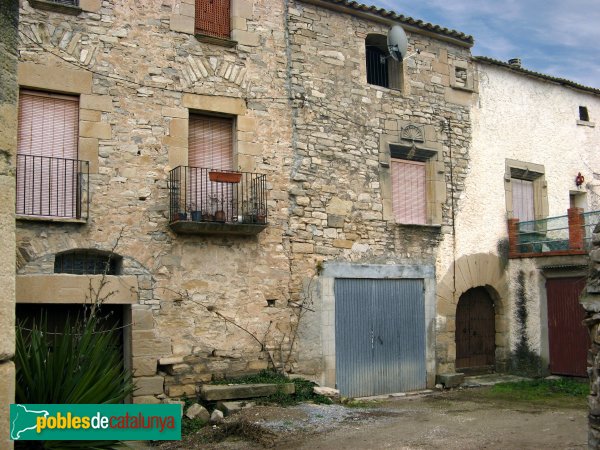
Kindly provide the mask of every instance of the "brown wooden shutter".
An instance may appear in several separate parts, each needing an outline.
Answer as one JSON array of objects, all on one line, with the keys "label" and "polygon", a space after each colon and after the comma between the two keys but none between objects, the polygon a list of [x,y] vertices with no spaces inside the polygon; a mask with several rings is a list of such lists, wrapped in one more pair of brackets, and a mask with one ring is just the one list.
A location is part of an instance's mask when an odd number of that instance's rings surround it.
[{"label": "brown wooden shutter", "polygon": [[196,0],[195,19],[195,28],[197,33],[223,38],[230,38],[230,0]]},{"label": "brown wooden shutter", "polygon": [[517,179],[511,179],[512,187],[513,213],[513,217],[517,218],[521,221],[528,221],[535,220],[534,205],[534,196],[533,181]]},{"label": "brown wooden shutter", "polygon": [[77,177],[78,169],[77,158],[79,101],[77,97],[40,93],[33,91],[20,91],[17,160],[17,214],[40,216],[74,217],[76,212],[78,181]]},{"label": "brown wooden shutter", "polygon": [[397,223],[416,224],[426,224],[426,191],[425,162],[392,159],[391,163],[393,198],[393,205],[394,215]]},{"label": "brown wooden shutter", "polygon": [[229,118],[216,117],[200,115],[190,115],[189,124],[189,145],[188,149],[189,177],[186,194],[191,209],[215,215],[217,211],[224,211],[227,222],[237,218],[237,212],[234,208],[235,185],[229,183],[209,182],[209,171],[214,170],[233,170],[233,120]]},{"label": "brown wooden shutter", "polygon": [[189,141],[188,158],[189,166],[203,168],[229,170],[233,169],[233,123],[232,119],[199,115],[190,115],[189,122]]}]

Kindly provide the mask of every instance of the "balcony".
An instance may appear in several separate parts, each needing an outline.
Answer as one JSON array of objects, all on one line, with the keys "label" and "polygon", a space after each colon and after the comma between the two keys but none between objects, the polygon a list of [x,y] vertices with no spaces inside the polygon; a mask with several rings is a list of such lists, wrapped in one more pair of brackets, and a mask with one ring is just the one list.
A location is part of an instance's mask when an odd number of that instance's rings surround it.
[{"label": "balcony", "polygon": [[584,213],[581,208],[570,208],[567,215],[532,221],[519,222],[518,219],[509,219],[508,223],[509,237],[509,258],[524,258],[548,256],[577,255],[587,254],[591,248],[591,239],[594,228],[600,220],[600,211]]},{"label": "balcony", "polygon": [[183,166],[178,166],[169,172],[169,193],[170,197],[169,222],[171,229],[178,234],[209,234],[256,235],[267,227],[266,176],[261,174],[229,171]]},{"label": "balcony", "polygon": [[34,220],[45,220],[71,222],[87,222],[89,211],[89,162],[71,159],[19,154],[17,158],[16,187],[16,217]]}]

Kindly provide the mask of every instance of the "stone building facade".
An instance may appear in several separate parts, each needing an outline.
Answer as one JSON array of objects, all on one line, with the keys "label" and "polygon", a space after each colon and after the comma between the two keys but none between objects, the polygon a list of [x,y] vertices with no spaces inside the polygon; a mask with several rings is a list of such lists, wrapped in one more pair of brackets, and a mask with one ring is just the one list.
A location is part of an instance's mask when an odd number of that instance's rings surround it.
[{"label": "stone building facade", "polygon": [[[426,370],[420,377],[422,385],[434,383],[437,347],[435,327],[436,266],[441,242],[454,231],[453,213],[467,176],[471,134],[470,111],[477,85],[470,57],[471,37],[373,8],[364,10],[351,3],[231,0],[230,5],[230,35],[217,37],[197,32],[195,2],[167,0],[140,8],[132,2],[81,0],[75,8],[34,0],[21,2],[19,84],[24,95],[70,95],[78,101],[78,159],[90,162],[82,198],[90,203],[88,215],[68,220],[42,220],[29,214],[17,215],[17,316],[29,314],[41,305],[78,304],[89,300],[89,283],[108,282],[106,305],[119,312],[124,332],[124,357],[134,371],[138,388],[133,401],[155,402],[164,396],[194,395],[198,385],[213,378],[253,372],[273,364],[335,386],[334,279],[347,268],[358,279],[421,279],[424,284],[422,335]],[[215,225],[190,225],[191,210],[175,212],[173,168],[191,166],[191,118],[199,115],[232,120],[232,170],[266,175],[268,226],[255,235],[235,234],[243,228],[239,222],[214,235]],[[417,225],[395,223],[392,160],[399,154],[403,160],[422,162],[425,220]],[[366,57],[396,23],[407,29],[410,51],[417,54],[386,75],[399,78],[392,87],[368,79]],[[59,273],[65,262],[83,255],[113,255],[119,269],[108,275]]]},{"label": "stone building facade", "polygon": [[[505,254],[509,161],[525,161],[533,171],[545,164],[548,198],[543,214],[559,214],[567,203],[571,172],[577,170],[592,178],[573,153],[566,171],[547,162],[546,133],[520,136],[521,129],[536,129],[535,110],[550,113],[544,130],[554,129],[552,152],[557,162],[568,138],[583,150],[598,140],[592,125],[562,122],[577,102],[595,111],[598,93],[575,86],[562,86],[471,57],[472,37],[376,8],[338,0],[231,0],[215,25],[227,31],[202,30],[201,1],[167,0],[142,5],[128,0],[80,0],[76,6],[42,0],[21,0],[18,80],[22,101],[75,102],[77,157],[83,169],[77,174],[79,207],[70,217],[53,218],[17,208],[16,255],[17,318],[26,318],[44,306],[59,316],[73,306],[91,301],[90,287],[104,286],[105,306],[117,316],[123,329],[123,356],[136,378],[135,402],[158,402],[167,397],[193,396],[202,383],[274,366],[342,389],[344,394],[371,394],[433,386],[436,374],[457,370],[457,310],[464,295],[485,293],[493,300],[492,366],[505,369],[515,345],[515,277],[521,264],[531,265],[528,287],[540,285],[531,260],[506,261]],[[221,127],[216,142],[230,153],[215,159],[217,166],[198,165],[197,141],[207,138],[209,126]],[[385,35],[395,24],[407,31],[409,54],[401,63],[390,58]],[[219,184],[194,175],[195,167],[241,171],[241,181]],[[526,328],[538,354],[543,353],[538,299]],[[357,380],[351,374],[367,367],[384,367],[399,353],[401,363],[383,377],[372,371]],[[512,90],[523,93],[522,115],[505,99]],[[86,270],[95,261],[113,261],[109,275]],[[225,219],[217,221],[218,202],[230,206]],[[221,197],[201,197],[201,190],[220,189]],[[385,380],[406,377],[409,384],[387,385]],[[584,202],[592,208],[591,193]]]},{"label": "stone building facade", "polygon": [[[586,276],[591,233],[598,216],[594,212],[599,210],[597,173],[600,162],[596,150],[600,137],[595,118],[600,106],[600,91],[568,81],[533,72],[520,66],[520,61],[509,63],[478,57],[475,61],[479,82],[479,98],[472,111],[473,137],[469,171],[463,196],[459,201],[457,220],[455,253],[441,252],[440,277],[449,280],[456,271],[456,301],[460,299],[468,287],[484,286],[493,302],[495,311],[495,364],[499,370],[530,368],[532,374],[567,373],[553,367],[552,348],[558,346],[550,324],[553,298],[559,290],[572,284],[577,300]],[[533,220],[540,232],[538,237],[549,242],[526,249],[526,245],[510,248],[507,219],[519,219],[519,207],[514,203],[520,180],[530,181],[533,210],[529,219],[521,217],[521,221]],[[584,247],[552,247],[554,238],[569,240],[569,212],[584,220],[580,229],[585,232]],[[448,315],[447,319],[451,324],[456,317]],[[472,278],[479,278],[475,283],[467,283]],[[585,343],[581,352],[585,361]],[[577,327],[581,319],[577,317],[574,322]],[[530,237],[522,233],[522,240]],[[438,299],[444,295],[440,289]],[[555,228],[565,229],[559,233]]]}]

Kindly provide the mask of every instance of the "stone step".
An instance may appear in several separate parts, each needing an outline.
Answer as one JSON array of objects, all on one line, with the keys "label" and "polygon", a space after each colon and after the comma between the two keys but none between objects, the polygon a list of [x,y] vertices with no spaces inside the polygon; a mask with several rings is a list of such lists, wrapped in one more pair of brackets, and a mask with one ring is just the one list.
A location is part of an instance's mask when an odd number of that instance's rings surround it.
[{"label": "stone step", "polygon": [[248,384],[226,385],[203,385],[200,392],[201,398],[208,401],[228,400],[261,397],[269,396],[275,394],[280,390],[284,393],[292,395],[295,391],[295,385],[292,383],[286,383],[284,384]]},{"label": "stone step", "polygon": [[255,406],[255,402],[243,401],[219,401],[216,405],[216,409],[220,410],[224,416],[228,416],[241,410],[251,408]]}]

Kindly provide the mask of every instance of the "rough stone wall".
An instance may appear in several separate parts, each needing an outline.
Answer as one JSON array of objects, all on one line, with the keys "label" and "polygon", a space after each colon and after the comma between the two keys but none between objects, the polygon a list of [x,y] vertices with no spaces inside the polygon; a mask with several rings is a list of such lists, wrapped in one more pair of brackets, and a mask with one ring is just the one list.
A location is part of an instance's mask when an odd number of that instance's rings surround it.
[{"label": "rough stone wall", "polygon": [[[292,278],[291,298],[298,302],[307,294],[304,290],[321,265],[330,262],[350,262],[358,264],[435,265],[441,240],[452,233],[451,198],[458,199],[463,191],[468,165],[471,129],[469,107],[471,92],[455,91],[450,86],[450,76],[458,60],[466,65],[470,54],[468,49],[409,32],[409,52],[419,49],[421,54],[405,62],[403,92],[367,84],[365,59],[365,38],[371,33],[386,35],[389,26],[297,1],[290,3],[289,24],[294,124],[292,180],[290,188],[290,225]],[[442,207],[441,222],[438,226],[409,226],[396,224],[393,218],[386,214],[385,183],[390,183],[388,170],[380,164],[382,149],[389,152],[383,142],[400,142],[400,128],[409,124],[426,127],[426,145],[439,151],[443,178],[441,189],[445,197]],[[308,314],[304,328],[299,370],[305,373],[317,373],[322,369],[320,352],[322,348],[316,329],[322,315],[318,288],[311,297],[315,311]],[[442,121],[449,117],[453,126],[450,139]]]},{"label": "rough stone wall", "polygon": [[13,359],[15,348],[14,320],[15,300],[15,224],[14,219],[15,171],[14,167],[16,150],[17,124],[17,97],[18,93],[17,76],[17,44],[18,2],[11,0],[1,0],[0,5],[0,124],[0,196],[0,232],[2,236],[0,243],[0,252],[3,256],[0,265],[0,350],[0,377],[3,381],[0,385],[0,447],[5,448],[14,448],[9,438],[9,404],[14,403],[15,387],[15,373]]},{"label": "rough stone wall", "polygon": [[592,449],[596,449],[600,448],[600,225],[597,225],[594,230],[593,237],[593,248],[590,254],[590,272],[586,288],[580,300],[586,312],[586,318],[583,323],[589,328],[591,342],[591,347],[588,353],[588,375],[590,379],[590,394],[588,398],[589,412],[588,448]]},{"label": "rough stone wall", "polygon": [[[193,35],[169,30],[175,4],[170,1],[140,3],[126,0],[103,1],[96,12],[82,11],[77,17],[34,9],[24,0],[21,9],[21,63],[34,63],[48,72],[75,69],[92,78],[91,91],[80,96],[80,131],[97,144],[96,168],[90,175],[90,218],[86,224],[37,223],[23,220],[18,222],[17,241],[21,274],[50,273],[55,253],[78,248],[111,249],[123,229],[116,252],[124,257],[124,274],[137,275],[140,295],[139,303],[132,306],[131,353],[138,388],[134,401],[153,402],[164,396],[194,395],[197,384],[219,376],[239,374],[266,367],[268,358],[257,342],[244,331],[216,316],[223,314],[268,343],[271,350],[285,346],[289,333],[288,285],[290,276],[287,239],[287,184],[290,168],[290,116],[286,92],[282,8],[279,2],[257,1],[251,4],[246,26],[256,41],[230,48],[197,41]],[[218,99],[206,107],[215,112],[236,100],[242,106],[237,118],[236,159],[242,170],[261,172],[267,175],[269,227],[256,237],[177,236],[168,227],[168,171],[182,161],[182,148],[187,146],[187,116],[204,95]],[[275,307],[267,307],[266,299],[275,299]]]}]

